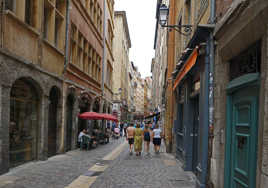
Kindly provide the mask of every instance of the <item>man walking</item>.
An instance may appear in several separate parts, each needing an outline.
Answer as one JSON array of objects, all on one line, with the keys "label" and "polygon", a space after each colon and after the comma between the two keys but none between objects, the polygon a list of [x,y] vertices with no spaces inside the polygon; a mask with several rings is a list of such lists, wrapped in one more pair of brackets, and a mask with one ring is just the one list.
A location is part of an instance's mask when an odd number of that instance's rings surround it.
[{"label": "man walking", "polygon": [[127,133],[127,138],[130,148],[130,155],[132,155],[133,146],[134,142],[134,137],[135,127],[134,129],[132,122],[129,127],[128,127],[126,131]]}]

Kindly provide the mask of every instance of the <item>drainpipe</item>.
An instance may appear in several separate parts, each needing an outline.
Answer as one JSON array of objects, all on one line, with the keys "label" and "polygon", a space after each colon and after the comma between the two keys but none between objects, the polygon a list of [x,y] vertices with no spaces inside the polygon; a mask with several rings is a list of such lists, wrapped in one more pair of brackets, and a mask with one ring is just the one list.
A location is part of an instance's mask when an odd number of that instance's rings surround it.
[{"label": "drainpipe", "polygon": [[69,20],[70,14],[70,0],[67,0],[66,3],[66,21],[65,36],[65,52],[64,63],[64,67],[63,74],[65,73],[69,63],[69,26],[70,18]]},{"label": "drainpipe", "polygon": [[[214,49],[214,41],[213,30],[211,30],[207,41],[206,51],[205,64],[205,84],[204,89],[205,93],[204,94],[205,98],[204,105],[204,110],[203,114],[204,120],[204,128],[203,133],[204,137],[203,141],[204,151],[202,154],[202,169],[201,182],[200,188],[210,188],[212,185],[209,180],[210,178],[210,155],[212,151],[212,146],[213,145],[209,144],[211,133],[213,129],[213,118],[214,102],[213,97],[214,67],[214,60],[215,56]],[[210,17],[209,21],[211,25],[215,23],[215,0],[211,0],[210,3]]]},{"label": "drainpipe", "polygon": [[105,77],[106,61],[106,18],[107,20],[106,15],[106,0],[103,0],[103,5],[104,3],[103,8],[104,6],[103,11],[104,12],[103,19],[104,17],[103,26],[103,51],[102,66],[102,85],[101,83],[102,96],[104,96],[104,81]]},{"label": "drainpipe", "polygon": [[1,18],[0,19],[1,19],[0,32],[1,33],[0,36],[1,34],[0,38],[1,42],[0,43],[0,48],[3,48],[4,32],[4,15],[5,5],[5,1],[3,0],[2,1],[0,0],[1,5],[0,6],[1,6],[0,9],[0,14]]},{"label": "drainpipe", "polygon": [[[210,33],[209,44],[210,48],[209,65],[209,131],[208,137],[208,156],[207,160],[208,164],[207,171],[208,169],[207,176],[207,183],[208,187],[213,187],[213,185],[211,181],[210,182],[211,170],[211,160],[213,148],[213,142],[214,118],[214,73],[215,53],[215,45],[214,47],[215,41],[214,43],[213,29]],[[210,14],[210,24],[215,24],[215,9],[216,5],[215,4],[215,0],[211,0],[210,9],[211,9]]]}]

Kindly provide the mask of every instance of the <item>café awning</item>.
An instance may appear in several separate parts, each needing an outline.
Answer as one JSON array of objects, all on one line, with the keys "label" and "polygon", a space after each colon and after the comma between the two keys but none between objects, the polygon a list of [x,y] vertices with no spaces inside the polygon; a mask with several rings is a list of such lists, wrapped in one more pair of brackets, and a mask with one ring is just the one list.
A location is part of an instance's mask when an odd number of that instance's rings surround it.
[{"label": "caf\u00e9 awning", "polygon": [[176,78],[173,86],[173,91],[174,91],[181,81],[185,76],[191,69],[195,64],[198,56],[198,48],[195,48],[191,55],[189,57],[184,65],[181,69]]}]

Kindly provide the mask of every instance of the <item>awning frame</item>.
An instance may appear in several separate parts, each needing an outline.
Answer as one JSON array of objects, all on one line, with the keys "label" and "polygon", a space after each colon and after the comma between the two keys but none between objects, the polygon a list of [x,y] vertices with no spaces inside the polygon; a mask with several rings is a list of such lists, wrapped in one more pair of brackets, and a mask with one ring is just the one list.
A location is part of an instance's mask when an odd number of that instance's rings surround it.
[{"label": "awning frame", "polygon": [[196,63],[198,56],[198,52],[199,48],[197,47],[196,47],[189,57],[186,62],[181,69],[178,74],[175,80],[173,87],[173,91],[175,90],[181,81],[187,74],[192,68]]}]

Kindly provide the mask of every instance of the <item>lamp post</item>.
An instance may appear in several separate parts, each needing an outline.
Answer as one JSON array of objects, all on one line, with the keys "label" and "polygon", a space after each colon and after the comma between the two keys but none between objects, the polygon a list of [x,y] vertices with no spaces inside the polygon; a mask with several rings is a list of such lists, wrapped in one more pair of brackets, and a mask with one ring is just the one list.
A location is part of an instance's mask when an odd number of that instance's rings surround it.
[{"label": "lamp post", "polygon": [[[192,25],[167,25],[169,12],[169,8],[164,4],[162,4],[159,9],[159,19],[161,27],[165,27],[171,29],[173,29],[183,35],[187,36],[191,34],[192,30]],[[184,30],[181,30],[181,28],[184,28]]]}]

